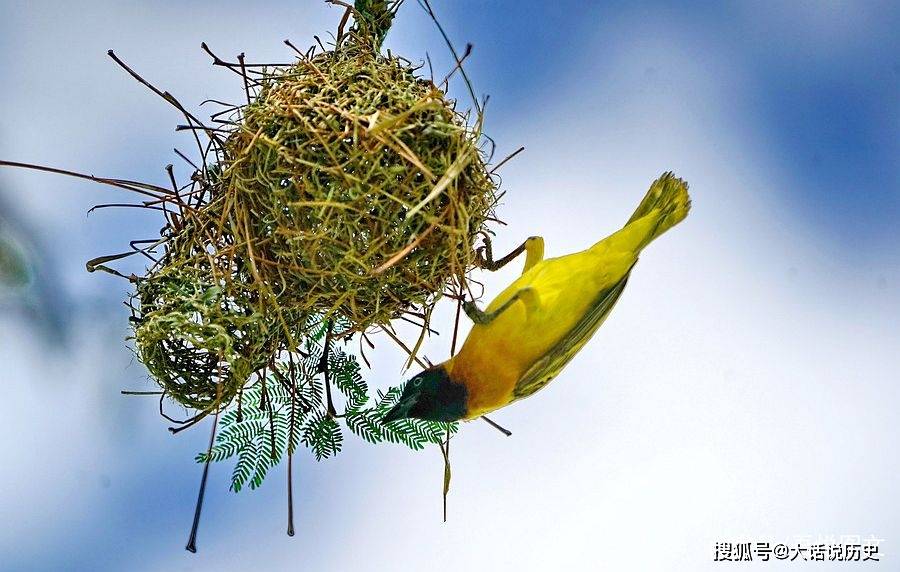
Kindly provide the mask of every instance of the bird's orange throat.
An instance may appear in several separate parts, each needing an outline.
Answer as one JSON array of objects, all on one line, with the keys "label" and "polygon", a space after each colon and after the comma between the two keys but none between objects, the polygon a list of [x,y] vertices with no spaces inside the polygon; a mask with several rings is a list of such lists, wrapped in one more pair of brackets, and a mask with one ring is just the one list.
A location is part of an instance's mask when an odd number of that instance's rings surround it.
[{"label": "bird's orange throat", "polygon": [[465,348],[460,353],[444,364],[453,382],[459,383],[466,387],[467,391],[466,414],[464,419],[473,419],[510,403],[513,399],[513,392],[516,381],[516,368],[504,367],[504,360],[495,355],[493,359],[475,352],[465,352]]}]

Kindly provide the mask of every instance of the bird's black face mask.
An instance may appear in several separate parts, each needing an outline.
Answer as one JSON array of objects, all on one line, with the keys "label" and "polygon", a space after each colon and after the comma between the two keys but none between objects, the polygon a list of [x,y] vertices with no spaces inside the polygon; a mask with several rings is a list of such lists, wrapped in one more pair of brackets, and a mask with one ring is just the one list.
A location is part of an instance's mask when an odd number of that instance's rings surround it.
[{"label": "bird's black face mask", "polygon": [[384,424],[404,418],[416,418],[426,420],[447,422],[461,419],[465,416],[467,391],[464,385],[452,382],[443,366],[435,366],[421,372],[408,381],[398,402],[383,418]]}]

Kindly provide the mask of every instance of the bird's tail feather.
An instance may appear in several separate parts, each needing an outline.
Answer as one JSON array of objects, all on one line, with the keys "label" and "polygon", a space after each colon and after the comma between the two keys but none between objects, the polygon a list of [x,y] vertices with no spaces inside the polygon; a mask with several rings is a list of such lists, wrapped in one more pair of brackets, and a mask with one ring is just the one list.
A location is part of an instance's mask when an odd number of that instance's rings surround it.
[{"label": "bird's tail feather", "polygon": [[675,177],[674,173],[666,172],[662,176],[652,183],[646,195],[628,222],[626,226],[658,210],[658,221],[649,232],[641,246],[645,246],[660,235],[683,220],[689,212],[691,203],[688,191],[688,184],[683,180]]}]

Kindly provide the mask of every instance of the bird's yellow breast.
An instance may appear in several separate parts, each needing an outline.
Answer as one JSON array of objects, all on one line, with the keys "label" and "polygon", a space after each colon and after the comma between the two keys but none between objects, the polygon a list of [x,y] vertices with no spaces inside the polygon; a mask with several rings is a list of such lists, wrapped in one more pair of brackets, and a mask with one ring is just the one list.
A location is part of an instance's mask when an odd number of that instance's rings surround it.
[{"label": "bird's yellow breast", "polygon": [[521,276],[491,302],[486,311],[496,310],[523,288],[531,288],[536,295],[537,303],[531,309],[523,303],[515,303],[488,324],[474,326],[459,353],[450,361],[450,375],[465,384],[469,392],[467,418],[474,418],[511,402],[517,383],[531,366],[559,343],[581,320],[602,291],[619,281],[633,265],[636,255],[629,244],[619,244],[613,235],[588,250],[557,258],[543,260]]}]

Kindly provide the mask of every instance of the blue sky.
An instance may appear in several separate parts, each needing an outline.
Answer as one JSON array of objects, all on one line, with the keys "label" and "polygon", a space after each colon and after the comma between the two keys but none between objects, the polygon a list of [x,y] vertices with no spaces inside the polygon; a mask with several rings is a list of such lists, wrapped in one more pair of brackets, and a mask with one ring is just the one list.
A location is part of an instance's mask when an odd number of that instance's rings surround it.
[{"label": "blue sky", "polygon": [[[667,28],[681,50],[701,67],[723,61],[733,72],[718,78],[717,87],[729,98],[735,121],[756,129],[773,157],[797,179],[784,200],[794,217],[834,236],[836,246],[885,249],[884,244],[899,238],[897,226],[890,223],[898,214],[898,128],[900,120],[897,98],[900,87],[900,41],[889,22],[897,23],[899,8],[893,3],[836,2],[754,3],[581,2],[521,3],[514,9],[497,1],[488,10],[483,2],[458,2],[448,14],[448,23],[461,34],[478,35],[477,51],[470,70],[491,93],[512,101],[495,111],[504,119],[531,112],[529,94],[546,94],[568,82],[600,77],[624,37],[638,44],[653,45],[656,27]],[[631,64],[644,70],[649,86],[663,70],[652,61],[633,60]],[[616,88],[600,80],[593,91],[600,102]],[[475,11],[484,17],[466,18]],[[501,74],[495,62],[504,61]]]},{"label": "blue sky", "polygon": [[[349,442],[343,455],[324,464],[307,458],[299,464],[297,537],[284,537],[284,476],[275,473],[260,491],[228,493],[229,466],[213,466],[197,556],[183,552],[200,473],[192,457],[204,446],[205,429],[172,438],[151,401],[119,396],[119,389],[151,387],[126,346],[125,282],[83,272],[86,259],[125,248],[127,240],[159,231],[154,216],[127,211],[84,214],[91,205],[121,195],[80,182],[25,172],[0,171],[0,221],[33,255],[36,281],[32,290],[0,297],[0,374],[7,396],[0,405],[6,429],[0,437],[6,483],[0,487],[0,570],[113,570],[297,568],[320,570],[447,570],[468,567],[513,570],[602,567],[619,570],[712,570],[711,546],[726,537],[790,540],[797,535],[875,534],[893,554],[900,531],[893,508],[900,500],[896,382],[900,271],[900,38],[900,8],[889,2],[750,2],[698,3],[463,0],[433,3],[455,44],[476,46],[468,68],[479,92],[491,94],[487,127],[503,154],[525,144],[527,151],[504,169],[505,200],[498,252],[537,232],[546,237],[550,256],[582,248],[622,225],[652,179],[670,168],[691,182],[695,208],[687,221],[648,249],[615,313],[593,341],[548,390],[497,415],[515,434],[506,441],[479,424],[465,425],[455,447],[451,521],[439,524],[439,454]],[[109,48],[187,103],[239,96],[241,87],[198,49],[203,40],[222,53],[262,60],[289,57],[283,38],[303,46],[335,26],[341,12],[314,0],[248,6],[238,2],[0,2],[0,157],[163,183],[172,147],[189,148],[189,140],[172,132],[178,116],[120,70],[104,55]],[[438,71],[451,65],[442,40],[416,3],[405,4],[386,46],[415,60],[429,53]],[[401,379],[400,356],[383,352],[370,375],[372,384],[386,388]],[[437,338],[425,350],[440,359],[448,350]],[[486,276],[490,294],[512,276]]]}]

